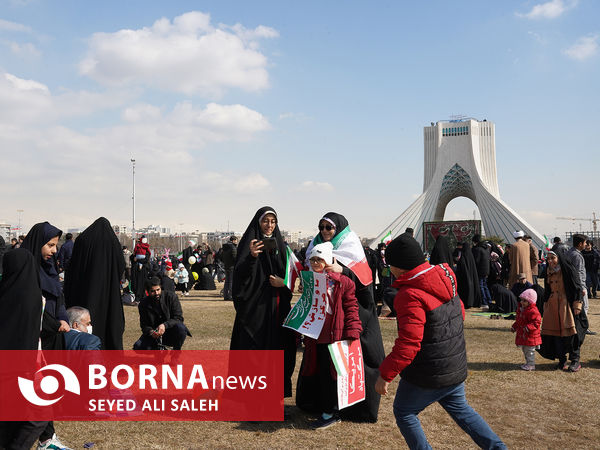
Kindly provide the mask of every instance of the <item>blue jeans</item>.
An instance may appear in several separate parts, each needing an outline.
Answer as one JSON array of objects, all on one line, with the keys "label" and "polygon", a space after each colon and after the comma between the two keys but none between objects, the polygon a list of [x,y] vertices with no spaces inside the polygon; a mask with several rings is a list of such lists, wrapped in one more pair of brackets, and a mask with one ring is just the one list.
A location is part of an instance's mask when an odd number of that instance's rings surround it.
[{"label": "blue jeans", "polygon": [[487,278],[482,278],[478,281],[480,281],[480,288],[482,295],[482,301],[483,305],[490,305],[491,303],[491,295],[488,286],[487,282]]},{"label": "blue jeans", "polygon": [[464,383],[438,389],[425,389],[400,379],[393,407],[397,423],[406,442],[410,449],[431,449],[417,416],[421,411],[434,402],[438,402],[454,420],[474,441],[480,447],[486,449],[506,449],[505,445],[484,420],[467,402],[465,396]]}]

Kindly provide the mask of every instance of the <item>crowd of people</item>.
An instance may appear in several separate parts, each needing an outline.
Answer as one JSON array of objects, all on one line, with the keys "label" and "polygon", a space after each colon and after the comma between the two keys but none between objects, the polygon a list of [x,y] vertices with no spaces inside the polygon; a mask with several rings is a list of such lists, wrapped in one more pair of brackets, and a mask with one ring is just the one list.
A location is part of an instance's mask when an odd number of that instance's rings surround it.
[{"label": "crowd of people", "polygon": [[[514,233],[515,241],[504,248],[475,234],[471,242],[462,242],[452,249],[446,236],[439,236],[429,256],[424,253],[410,228],[386,245],[382,241],[374,251],[363,245],[343,215],[329,211],[318,220],[318,233],[306,248],[293,252],[281,236],[278,214],[267,205],[256,212],[238,243],[234,235],[217,251],[190,240],[181,255],[153,255],[147,237],[140,237],[132,251],[120,244],[108,220],[100,217],[75,239],[68,233],[59,249],[62,231],[47,222],[36,224],[7,250],[0,244],[0,350],[66,350],[89,349],[122,350],[125,325],[123,299],[138,306],[141,336],[133,345],[134,350],[181,349],[190,333],[184,321],[180,297],[186,297],[191,289],[216,289],[215,280],[224,282],[223,299],[232,302],[235,312],[230,350],[284,350],[284,397],[291,397],[297,347],[305,347],[296,386],[296,407],[319,414],[312,427],[323,430],[343,420],[377,422],[381,395],[387,395],[389,383],[400,375],[394,407],[397,424],[410,448],[426,448],[428,444],[417,415],[431,403],[438,402],[481,448],[504,448],[504,444],[466,400],[464,386],[467,370],[463,325],[465,309],[478,308],[491,313],[514,313],[515,344],[521,347],[525,360],[522,370],[535,371],[535,353],[558,362],[558,369],[573,372],[580,370],[580,350],[588,330],[588,298],[596,298],[600,256],[586,236],[575,234],[571,249],[558,240],[540,265],[540,254],[521,230]],[[281,325],[291,310],[294,285],[288,278],[300,268],[327,275],[327,303],[323,327],[317,338],[303,336]],[[338,409],[335,368],[327,345],[341,340],[360,341],[364,361],[365,400],[347,408]],[[1,448],[27,448],[39,440],[38,448],[66,448],[57,437],[52,422],[13,422],[0,424]],[[378,317],[396,317],[399,335],[389,355],[385,355]],[[292,412],[285,408],[286,420]]]}]

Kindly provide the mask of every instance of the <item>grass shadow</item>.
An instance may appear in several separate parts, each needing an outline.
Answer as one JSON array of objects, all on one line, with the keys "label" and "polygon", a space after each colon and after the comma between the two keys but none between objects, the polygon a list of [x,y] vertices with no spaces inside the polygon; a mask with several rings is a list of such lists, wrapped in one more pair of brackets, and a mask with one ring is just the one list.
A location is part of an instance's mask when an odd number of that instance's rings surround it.
[{"label": "grass shadow", "polygon": [[499,371],[510,371],[519,370],[519,365],[514,363],[496,362],[468,362],[467,364],[468,370],[473,371],[486,371],[490,370]]},{"label": "grass shadow", "polygon": [[469,326],[464,328],[466,329],[464,330],[480,330],[498,332],[506,332],[511,333],[511,331],[510,327],[504,328],[489,327],[481,326],[483,327],[475,326]]},{"label": "grass shadow", "polygon": [[306,413],[295,407],[290,413],[291,417],[289,420],[283,421],[248,422],[240,422],[235,428],[238,430],[242,431],[266,433],[273,433],[284,429],[311,430],[311,422],[315,420],[315,416],[309,413]]}]

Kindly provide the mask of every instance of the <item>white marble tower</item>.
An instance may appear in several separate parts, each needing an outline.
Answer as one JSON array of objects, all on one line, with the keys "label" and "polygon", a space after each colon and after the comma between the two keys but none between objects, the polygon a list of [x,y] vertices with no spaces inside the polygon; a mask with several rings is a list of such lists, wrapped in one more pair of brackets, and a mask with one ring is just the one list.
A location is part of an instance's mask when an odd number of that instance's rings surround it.
[{"label": "white marble tower", "polygon": [[415,240],[422,242],[423,222],[443,221],[445,210],[450,201],[458,197],[467,197],[477,204],[480,213],[485,234],[489,236],[495,235],[504,239],[506,243],[514,243],[513,231],[521,230],[532,236],[535,246],[540,249],[544,248],[544,238],[513,210],[500,199],[497,179],[495,141],[495,127],[492,122],[469,119],[463,119],[444,122],[438,122],[434,125],[424,128],[424,178],[423,193],[395,220],[379,234],[372,244],[374,248],[390,230],[393,238],[409,227],[415,229]]}]

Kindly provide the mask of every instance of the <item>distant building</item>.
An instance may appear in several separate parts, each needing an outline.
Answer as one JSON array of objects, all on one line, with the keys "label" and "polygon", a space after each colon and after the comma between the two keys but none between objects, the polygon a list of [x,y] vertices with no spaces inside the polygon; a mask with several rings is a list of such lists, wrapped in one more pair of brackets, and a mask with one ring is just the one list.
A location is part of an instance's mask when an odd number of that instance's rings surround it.
[{"label": "distant building", "polygon": [[5,241],[9,241],[11,237],[11,225],[6,223],[0,223],[0,235]]}]

